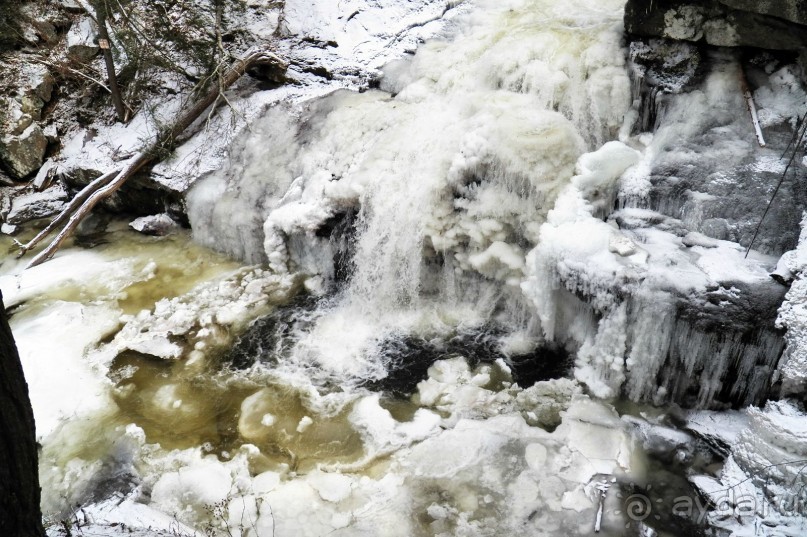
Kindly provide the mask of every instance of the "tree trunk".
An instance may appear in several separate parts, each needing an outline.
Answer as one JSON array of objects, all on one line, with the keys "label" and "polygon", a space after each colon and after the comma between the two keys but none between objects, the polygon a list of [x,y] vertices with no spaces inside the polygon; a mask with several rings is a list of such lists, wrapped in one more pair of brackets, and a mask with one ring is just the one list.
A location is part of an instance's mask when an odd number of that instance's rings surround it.
[{"label": "tree trunk", "polygon": [[106,13],[106,7],[103,3],[96,5],[96,18],[100,39],[99,44],[102,51],[105,62],[108,78],[108,84],[113,102],[119,122],[124,123],[126,120],[126,111],[118,85],[117,80],[114,61],[111,46],[111,41],[107,29],[106,22],[107,18]]},{"label": "tree trunk", "polygon": [[33,413],[20,359],[11,332],[0,293],[0,535],[11,537],[40,537],[44,536],[40,504],[40,490],[38,478],[38,456]]}]

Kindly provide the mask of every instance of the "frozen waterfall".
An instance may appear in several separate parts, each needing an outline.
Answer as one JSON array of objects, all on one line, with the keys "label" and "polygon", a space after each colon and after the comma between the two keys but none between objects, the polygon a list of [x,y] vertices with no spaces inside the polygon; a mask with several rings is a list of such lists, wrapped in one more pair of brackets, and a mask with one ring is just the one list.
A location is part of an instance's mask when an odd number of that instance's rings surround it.
[{"label": "frozen waterfall", "polygon": [[[56,521],[76,516],[76,504],[89,520],[198,535],[266,536],[589,535],[653,534],[654,529],[703,529],[703,519],[632,517],[624,500],[663,482],[657,461],[677,468],[677,481],[660,492],[696,495],[687,479],[696,471],[715,472],[733,443],[740,447],[726,474],[752,473],[803,439],[801,427],[780,438],[770,431],[803,415],[791,403],[770,401],[765,411],[731,412],[804,387],[801,279],[790,288],[791,303],[778,312],[787,288],[769,276],[778,263],[794,274],[804,271],[805,239],[795,252],[804,194],[798,185],[786,185],[747,257],[751,237],[783,168],[780,154],[807,98],[790,65],[760,53],[745,66],[771,146],[757,147],[737,80],[745,59],[727,50],[650,39],[625,43],[622,0],[342,0],[286,0],[282,8],[269,1],[281,53],[290,58],[289,85],[251,94],[250,126],[235,136],[223,165],[197,180],[185,199],[192,231],[147,238],[115,227],[116,241],[88,251],[68,247],[51,262],[25,272],[12,260],[0,264],[0,281],[29,379],[42,449],[43,508]],[[65,367],[35,369],[43,356]],[[180,164],[183,148],[164,168]]]},{"label": "frozen waterfall", "polygon": [[[448,337],[460,331],[497,326],[503,356],[519,356],[547,344],[532,305],[520,289],[529,270],[525,258],[539,241],[540,229],[559,194],[571,180],[579,155],[618,135],[630,103],[630,89],[621,42],[621,2],[590,6],[583,2],[560,6],[553,2],[480,2],[446,29],[444,38],[428,42],[412,57],[386,65],[379,89],[361,93],[340,91],[308,103],[272,109],[240,143],[228,166],[201,181],[189,196],[189,211],[195,238],[203,243],[251,261],[266,260],[275,271],[307,274],[307,289],[317,294],[336,293],[298,341],[289,359],[312,363],[335,374],[340,382],[385,376],[384,353],[378,350],[385,339],[402,334],[423,338]],[[346,282],[335,283],[334,254],[340,249],[350,266]],[[352,214],[350,238],[334,240],[328,228]]]}]

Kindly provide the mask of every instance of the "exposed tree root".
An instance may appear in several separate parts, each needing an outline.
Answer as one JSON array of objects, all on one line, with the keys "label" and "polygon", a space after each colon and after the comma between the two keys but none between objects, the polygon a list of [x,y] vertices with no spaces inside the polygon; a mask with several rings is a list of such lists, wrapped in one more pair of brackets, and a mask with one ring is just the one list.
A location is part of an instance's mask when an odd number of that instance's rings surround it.
[{"label": "exposed tree root", "polygon": [[78,193],[68,205],[51,223],[29,242],[25,244],[17,243],[21,256],[30,250],[56,229],[64,223],[63,228],[46,248],[32,259],[26,268],[35,266],[51,258],[66,239],[75,231],[82,219],[88,215],[98,203],[112,195],[131,177],[147,164],[157,159],[160,154],[174,147],[179,136],[211,106],[217,104],[223,91],[232,85],[252,67],[269,64],[285,69],[288,64],[273,53],[263,50],[251,50],[231,65],[221,77],[218,84],[180,115],[170,127],[161,131],[154,142],[132,157],[121,169],[111,171],[94,180]]}]

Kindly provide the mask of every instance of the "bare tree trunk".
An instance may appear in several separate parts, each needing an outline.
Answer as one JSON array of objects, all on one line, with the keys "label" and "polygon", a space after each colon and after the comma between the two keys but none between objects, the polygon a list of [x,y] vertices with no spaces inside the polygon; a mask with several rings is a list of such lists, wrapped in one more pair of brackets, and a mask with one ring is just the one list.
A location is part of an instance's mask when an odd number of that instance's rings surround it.
[{"label": "bare tree trunk", "polygon": [[99,43],[105,61],[108,79],[108,85],[118,119],[122,123],[126,121],[126,111],[120,91],[118,86],[114,62],[109,35],[106,24],[107,16],[106,7],[103,1],[96,4],[96,19],[99,31],[100,38]]},{"label": "bare tree trunk", "polygon": [[33,413],[19,356],[11,332],[0,293],[0,535],[12,537],[40,537],[44,535],[40,504],[40,489],[38,479],[38,457]]}]

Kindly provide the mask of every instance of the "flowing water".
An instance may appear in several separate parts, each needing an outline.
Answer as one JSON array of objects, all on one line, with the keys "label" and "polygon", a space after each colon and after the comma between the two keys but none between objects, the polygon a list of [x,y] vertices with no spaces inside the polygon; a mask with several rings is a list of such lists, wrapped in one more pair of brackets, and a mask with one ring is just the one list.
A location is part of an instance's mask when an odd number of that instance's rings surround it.
[{"label": "flowing water", "polygon": [[[415,54],[387,65],[378,88],[361,92],[342,90],[304,103],[275,105],[236,142],[228,165],[197,182],[187,201],[195,244],[184,233],[156,240],[113,228],[106,244],[93,249],[69,248],[51,262],[22,274],[11,260],[2,266],[2,285],[31,386],[42,449],[44,510],[55,519],[115,496],[121,506],[146,505],[212,535],[589,535],[600,517],[604,536],[644,531],[608,487],[647,480],[648,461],[613,407],[588,396],[572,378],[573,349],[545,340],[546,331],[585,332],[594,321],[590,312],[569,310],[549,319],[536,301],[554,282],[537,280],[528,255],[541,241],[543,225],[572,181],[596,201],[599,189],[638,161],[637,152],[619,143],[578,164],[580,156],[629,133],[631,97],[622,39],[622,1],[479,0],[463,6],[439,39],[427,41]],[[205,245],[253,265],[244,267],[196,244]],[[624,309],[602,322],[625,323]],[[38,360],[47,360],[52,371],[37,372]],[[602,374],[606,386],[622,373]]]}]

